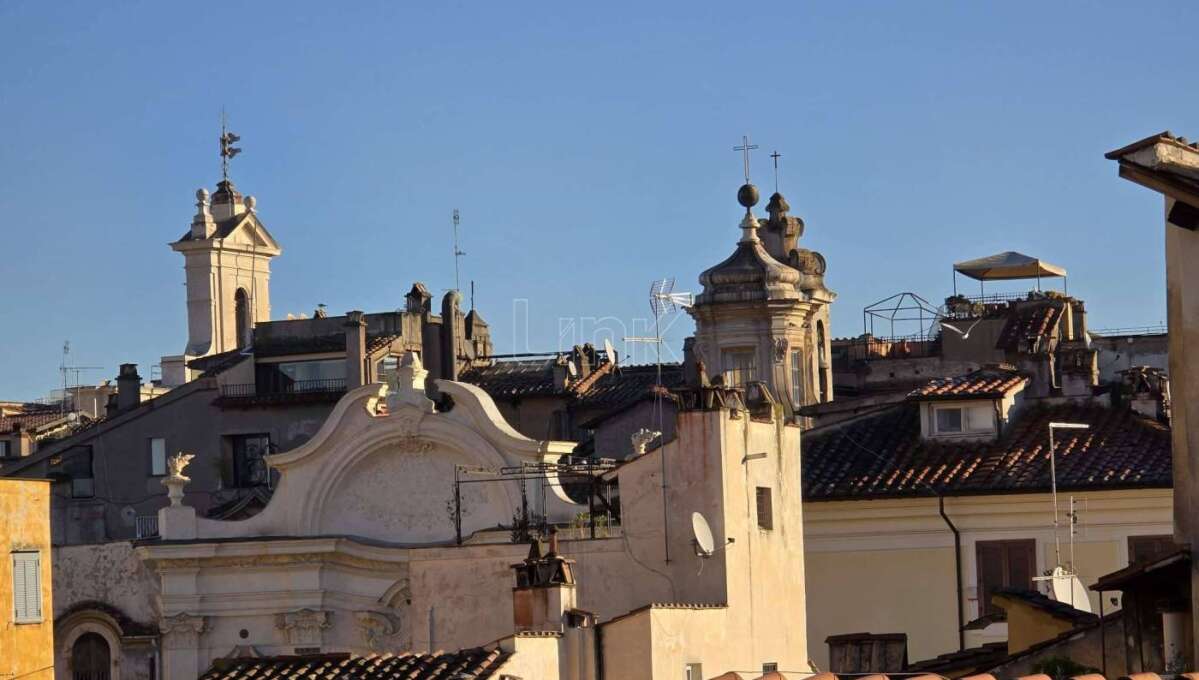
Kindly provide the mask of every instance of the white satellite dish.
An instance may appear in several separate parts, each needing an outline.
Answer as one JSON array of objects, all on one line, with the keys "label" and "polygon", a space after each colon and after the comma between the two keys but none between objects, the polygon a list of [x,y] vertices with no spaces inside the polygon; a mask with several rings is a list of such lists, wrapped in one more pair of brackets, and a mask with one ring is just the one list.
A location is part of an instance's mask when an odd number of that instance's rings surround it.
[{"label": "white satellite dish", "polygon": [[608,358],[609,362],[613,364],[614,367],[618,362],[618,356],[611,342],[608,338],[604,338],[604,350]]},{"label": "white satellite dish", "polygon": [[1077,575],[1071,573],[1063,567],[1059,566],[1053,570],[1051,578],[1051,591],[1053,599],[1085,612],[1091,613],[1091,606],[1087,590]]},{"label": "white satellite dish", "polygon": [[698,512],[692,512],[692,522],[694,538],[694,542],[697,556],[705,558],[712,556],[715,548],[714,539],[709,525],[703,515]]}]

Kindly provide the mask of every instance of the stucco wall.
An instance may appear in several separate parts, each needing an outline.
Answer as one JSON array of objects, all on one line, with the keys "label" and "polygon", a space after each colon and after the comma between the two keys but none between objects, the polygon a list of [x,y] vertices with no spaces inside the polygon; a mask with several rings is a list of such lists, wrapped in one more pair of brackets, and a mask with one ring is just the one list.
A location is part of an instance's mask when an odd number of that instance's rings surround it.
[{"label": "stucco wall", "polygon": [[[54,643],[52,586],[54,582],[51,565],[49,518],[50,484],[44,481],[0,479],[0,540],[0,677],[14,677],[32,680],[46,680],[53,675],[53,649]],[[13,560],[11,554],[15,551],[35,551],[40,554],[41,606],[41,622],[15,623],[14,618]]]},{"label": "stucco wall", "polygon": [[1120,371],[1137,366],[1151,366],[1169,372],[1168,335],[1163,334],[1132,336],[1091,336],[1091,346],[1098,351],[1097,361],[1101,383],[1118,381]]},{"label": "stucco wall", "polygon": [[[917,661],[955,650],[958,646],[952,534],[938,515],[935,498],[844,502],[805,503],[805,519],[809,633],[811,656],[819,668],[828,668],[827,636],[860,632],[908,634],[908,659]],[[1074,547],[1076,570],[1085,585],[1128,564],[1128,536],[1169,534],[1173,492],[1165,488],[1134,491],[1089,492],[1078,499],[1080,521]],[[946,499],[946,511],[961,533],[962,582],[965,621],[979,616],[976,553],[978,541],[1035,539],[1037,571],[1042,573],[1056,565],[1050,497],[1045,493]],[[1060,534],[1063,563],[1070,563],[1070,536],[1064,528]],[[1092,610],[1098,612],[1098,593],[1090,593]],[[1066,491],[1059,498],[1064,513],[1070,494]]]}]

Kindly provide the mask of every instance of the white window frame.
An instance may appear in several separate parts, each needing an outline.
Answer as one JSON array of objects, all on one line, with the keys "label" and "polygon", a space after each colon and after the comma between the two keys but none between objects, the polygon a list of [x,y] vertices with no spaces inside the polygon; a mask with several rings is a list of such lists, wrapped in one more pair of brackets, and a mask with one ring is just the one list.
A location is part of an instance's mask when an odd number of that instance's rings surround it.
[{"label": "white window frame", "polygon": [[150,475],[156,477],[166,476],[167,472],[167,465],[166,442],[165,438],[158,437],[154,437],[149,439],[150,455]]},{"label": "white window frame", "polygon": [[702,663],[686,663],[684,671],[684,680],[704,680],[702,668]]},{"label": "white window frame", "polygon": [[[955,436],[962,436],[986,434],[994,434],[996,430],[993,409],[993,401],[973,404],[958,403],[953,405],[939,406],[935,405],[931,406],[931,427],[934,435]],[[937,414],[944,411],[956,411],[960,413],[960,429],[954,430],[942,430]],[[984,421],[981,425],[975,422],[975,417],[982,417]]]},{"label": "white window frame", "polygon": [[13,621],[17,624],[41,623],[43,620],[40,551],[12,551],[11,556],[13,604]]},{"label": "white window frame", "polygon": [[[933,426],[936,434],[962,434],[966,432],[966,422],[967,418],[965,410],[962,406],[949,406],[945,407],[933,407]],[[942,429],[939,415],[944,412],[955,412],[959,414],[959,427],[956,429]]]}]

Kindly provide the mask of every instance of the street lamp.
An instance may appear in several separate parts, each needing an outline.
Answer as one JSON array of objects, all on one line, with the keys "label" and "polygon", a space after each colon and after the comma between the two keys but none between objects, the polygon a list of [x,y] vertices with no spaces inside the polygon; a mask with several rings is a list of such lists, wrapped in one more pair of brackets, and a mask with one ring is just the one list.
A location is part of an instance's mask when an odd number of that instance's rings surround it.
[{"label": "street lamp", "polygon": [[1063,429],[1082,430],[1089,429],[1090,424],[1061,422],[1050,422],[1048,426],[1049,434],[1049,449],[1051,469],[1051,501],[1053,505],[1053,521],[1055,544],[1055,557],[1057,566],[1061,566],[1058,510],[1054,434],[1054,429]]}]

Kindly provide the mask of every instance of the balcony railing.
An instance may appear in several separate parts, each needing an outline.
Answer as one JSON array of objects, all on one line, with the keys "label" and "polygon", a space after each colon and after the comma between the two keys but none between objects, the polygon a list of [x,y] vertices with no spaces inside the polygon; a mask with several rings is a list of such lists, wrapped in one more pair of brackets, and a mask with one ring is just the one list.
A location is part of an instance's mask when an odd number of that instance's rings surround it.
[{"label": "balcony railing", "polygon": [[136,539],[144,539],[155,538],[159,536],[159,532],[158,519],[157,515],[144,515],[136,517]]},{"label": "balcony railing", "polygon": [[346,390],[346,380],[342,378],[332,379],[307,380],[268,386],[259,386],[254,383],[242,384],[228,384],[220,386],[220,396],[228,398],[269,397],[285,395],[302,394],[340,393]]}]

